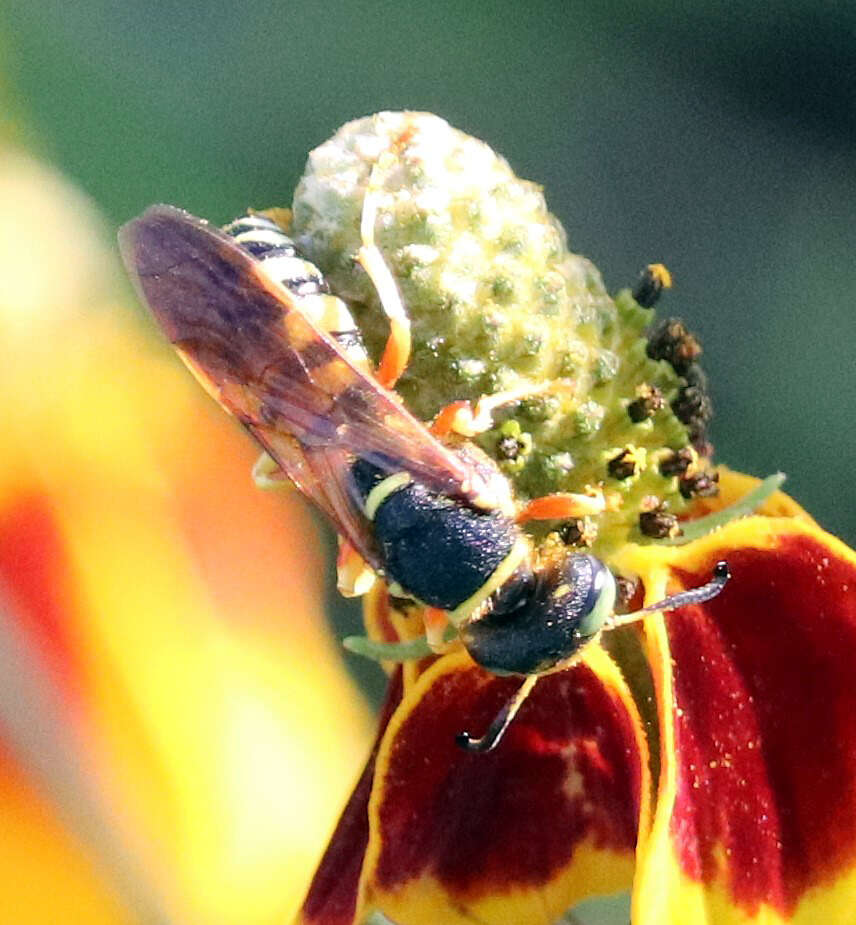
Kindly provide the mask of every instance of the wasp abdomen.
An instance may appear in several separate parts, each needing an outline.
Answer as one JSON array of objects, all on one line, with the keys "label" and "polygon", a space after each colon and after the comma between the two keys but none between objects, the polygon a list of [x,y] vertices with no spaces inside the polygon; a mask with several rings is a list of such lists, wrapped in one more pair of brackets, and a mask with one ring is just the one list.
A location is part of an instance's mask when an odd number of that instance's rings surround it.
[{"label": "wasp abdomen", "polygon": [[387,577],[409,595],[424,604],[451,611],[478,594],[513,550],[518,534],[513,522],[499,512],[478,510],[449,497],[430,491],[403,472],[390,476],[365,460],[358,460],[352,471],[376,540],[381,549]]},{"label": "wasp abdomen", "polygon": [[268,277],[281,285],[301,301],[301,308],[317,326],[333,337],[351,360],[362,367],[367,365],[367,357],[361,334],[345,304],[338,298],[330,294],[329,286],[320,270],[312,263],[301,256],[292,240],[275,221],[262,214],[247,214],[229,223],[222,229],[245,251],[258,260]]},{"label": "wasp abdomen", "polygon": [[300,256],[293,242],[274,221],[261,214],[241,216],[222,229],[245,250],[262,263],[266,273],[298,297],[329,293],[329,288],[322,274],[315,265]]}]

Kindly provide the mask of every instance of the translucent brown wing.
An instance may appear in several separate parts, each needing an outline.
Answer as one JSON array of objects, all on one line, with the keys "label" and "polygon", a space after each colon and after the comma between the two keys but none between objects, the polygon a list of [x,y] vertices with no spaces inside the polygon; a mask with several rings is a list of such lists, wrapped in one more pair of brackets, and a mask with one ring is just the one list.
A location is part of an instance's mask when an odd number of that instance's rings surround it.
[{"label": "translucent brown wing", "polygon": [[378,559],[350,482],[350,463],[354,457],[366,458],[390,473],[404,470],[435,491],[475,502],[484,486],[477,470],[433,438],[422,424],[405,411],[396,398],[351,364],[333,340],[309,321],[290,292],[267,277],[259,263],[216,228],[172,206],[154,206],[119,231],[123,259],[140,294],[166,334],[198,379],[223,407],[238,418],[304,493],[317,503],[373,566]]}]

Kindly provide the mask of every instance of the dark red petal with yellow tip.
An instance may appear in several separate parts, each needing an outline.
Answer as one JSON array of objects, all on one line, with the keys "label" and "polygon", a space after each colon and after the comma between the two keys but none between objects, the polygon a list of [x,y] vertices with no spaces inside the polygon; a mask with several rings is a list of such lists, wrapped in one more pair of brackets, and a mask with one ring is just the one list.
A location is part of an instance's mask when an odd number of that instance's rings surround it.
[{"label": "dark red petal with yellow tip", "polygon": [[391,721],[379,753],[370,810],[371,838],[366,857],[366,902],[395,921],[409,925],[469,923],[541,923],[558,919],[571,904],[587,896],[627,889],[631,878],[640,813],[646,815],[648,786],[647,757],[638,715],[616,666],[598,645],[592,645],[584,663],[541,679],[493,753],[468,755],[455,744],[455,735],[464,730],[479,736],[522,681],[489,675],[459,651],[441,658],[418,679]]},{"label": "dark red petal with yellow tip", "polygon": [[329,845],[315,874],[296,925],[349,925],[360,920],[360,878],[369,837],[368,804],[372,786],[378,749],[389,720],[402,698],[402,671],[400,667],[392,675],[381,714],[377,739],[361,776],[339,820]]},{"label": "dark red petal with yellow tip", "polygon": [[673,551],[637,552],[634,563],[652,597],[660,597],[666,583],[688,587],[705,582],[716,559],[727,559],[734,577],[719,598],[649,621],[646,630],[661,714],[662,770],[653,833],[640,855],[640,870],[634,900],[634,924],[662,923],[851,922],[856,912],[856,554],[812,525],[794,519],[753,517],[732,524],[713,536]]}]

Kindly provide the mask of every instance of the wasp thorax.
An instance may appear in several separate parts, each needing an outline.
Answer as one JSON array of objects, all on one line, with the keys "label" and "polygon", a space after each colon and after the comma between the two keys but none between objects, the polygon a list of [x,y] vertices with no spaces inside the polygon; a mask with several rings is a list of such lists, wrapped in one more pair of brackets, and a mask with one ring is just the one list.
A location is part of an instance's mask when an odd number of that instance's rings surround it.
[{"label": "wasp thorax", "polygon": [[532,674],[550,670],[573,656],[587,642],[598,633],[613,610],[616,592],[615,581],[609,569],[595,556],[576,554],[557,559],[533,571],[519,570],[496,595],[492,606],[460,627],[461,639],[475,662],[495,673]]},{"label": "wasp thorax", "polygon": [[[362,246],[362,222],[368,189],[376,211],[373,235],[401,295],[412,326],[412,349],[408,364],[396,386],[409,410],[427,422],[449,403],[555,383],[557,387],[497,408],[492,427],[472,438],[497,463],[521,502],[556,492],[578,493],[597,487],[610,501],[593,518],[594,551],[604,558],[628,540],[642,539],[638,516],[653,497],[677,515],[716,484],[686,481],[707,468],[706,427],[712,411],[698,361],[700,344],[678,321],[657,325],[653,305],[672,279],[660,264],[650,265],[634,297],[630,287],[611,297],[594,265],[568,250],[564,229],[549,211],[540,187],[516,177],[505,160],[483,143],[427,113],[385,112],[349,123],[311,154],[294,198],[292,233],[301,248],[325,273],[334,292],[349,304],[375,361],[384,347],[390,328],[369,277],[353,260]],[[528,530],[536,545],[562,522]],[[691,452],[687,468],[679,469],[666,460],[684,459]]]}]

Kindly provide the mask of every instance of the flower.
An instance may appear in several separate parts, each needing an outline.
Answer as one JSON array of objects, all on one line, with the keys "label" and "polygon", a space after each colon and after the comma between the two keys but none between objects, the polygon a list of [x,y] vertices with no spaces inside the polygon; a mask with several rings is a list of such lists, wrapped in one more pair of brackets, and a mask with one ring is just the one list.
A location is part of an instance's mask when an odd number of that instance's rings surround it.
[{"label": "flower", "polygon": [[[489,148],[452,136],[461,147],[451,159],[434,149],[454,196],[430,183],[430,159],[391,157],[375,179],[408,195],[384,201],[378,235],[414,315],[414,363],[401,383],[403,396],[427,419],[445,400],[558,376],[578,383],[577,391],[525,401],[478,439],[525,498],[574,487],[581,471],[607,486],[602,505],[562,532],[561,542],[587,543],[648,602],[706,580],[713,562],[726,558],[735,577],[720,597],[607,634],[577,665],[542,678],[494,753],[469,755],[453,744],[456,733],[484,729],[520,682],[484,672],[459,648],[394,667],[375,747],[304,900],[300,922],[346,925],[377,909],[402,924],[554,921],[582,897],[631,889],[634,924],[848,921],[853,906],[855,822],[849,669],[854,652],[856,557],[780,492],[767,497],[756,513],[680,544],[643,534],[641,514],[655,531],[684,534],[750,492],[758,482],[712,465],[704,431],[710,409],[692,338],[674,326],[643,333],[651,316],[626,293],[610,300],[592,265],[565,252],[563,234],[531,184],[514,184]],[[0,808],[4,826],[0,897],[20,922],[281,922],[302,889],[353,751],[364,744],[365,719],[324,632],[317,584],[304,581],[323,569],[306,512],[291,499],[253,492],[235,435],[124,311],[88,206],[33,160],[6,148],[0,161],[0,278],[13,283],[0,305],[6,360],[0,373],[7,447],[0,483]],[[368,131],[348,153],[352,171],[341,175],[333,158],[314,157],[341,186],[338,201],[308,177],[295,203],[295,227],[341,292],[366,284],[347,259],[360,210],[348,178],[363,186],[379,149]],[[378,585],[366,602],[367,633],[376,641],[412,640],[420,621]],[[369,295],[351,297],[376,354],[384,331]],[[490,197],[458,195],[473,190],[470,166],[485,180],[505,177]],[[519,301],[540,306],[537,325],[516,326]]]},{"label": "flower", "polygon": [[[334,280],[334,290],[364,308],[359,322],[379,353],[384,327],[366,280],[342,257],[359,247],[359,218],[367,189],[377,198],[383,250],[413,317],[414,359],[399,386],[409,406],[427,420],[446,402],[561,376],[571,376],[575,389],[506,417],[476,440],[503,465],[500,442],[527,432],[526,461],[503,468],[523,500],[556,491],[601,487],[605,505],[570,534],[570,542],[590,544],[616,574],[635,583],[636,598],[648,603],[705,582],[715,561],[726,560],[734,577],[713,600],[646,617],[641,629],[623,628],[588,646],[581,661],[541,678],[494,752],[472,755],[454,744],[458,732],[484,730],[520,684],[480,669],[458,644],[438,656],[393,667],[375,746],[316,873],[298,920],[301,925],[352,925],[376,910],[401,925],[556,922],[581,899],[630,889],[633,924],[850,921],[856,897],[856,689],[848,677],[856,660],[856,555],[783,494],[766,492],[756,512],[728,508],[760,487],[758,481],[712,464],[705,429],[711,413],[696,340],[673,319],[651,329],[645,288],[609,300],[591,264],[566,253],[562,230],[546,211],[539,191],[517,179],[493,152],[430,115],[387,113],[349,124],[312,154],[294,200],[294,231],[305,249]],[[365,612],[368,637],[386,643],[413,639],[421,621],[379,587],[368,598]]]},{"label": "flower", "polygon": [[180,371],[171,353],[130,313],[131,295],[121,288],[114,248],[88,202],[51,170],[6,145],[0,149],[0,328],[2,332],[3,462],[0,479],[0,909],[26,924],[152,922],[260,925],[281,921],[297,904],[337,808],[329,796],[347,787],[352,771],[347,755],[361,749],[369,736],[368,711],[342,671],[340,653],[325,627],[320,581],[304,580],[325,570],[316,528],[300,499],[255,491],[249,476],[253,450],[236,439],[233,427]]},{"label": "flower", "polygon": [[[453,745],[457,730],[483,728],[516,685],[478,669],[460,650],[442,656],[403,685],[397,671],[375,751],[342,819],[304,904],[301,922],[328,925],[360,920],[371,907],[406,925],[439,922],[549,922],[584,897],[632,888],[633,923],[845,922],[853,906],[856,835],[856,746],[852,731],[856,694],[849,678],[856,652],[856,554],[820,529],[787,497],[777,492],[753,515],[682,547],[628,545],[613,565],[639,574],[648,601],[661,598],[667,589],[701,584],[716,559],[727,558],[734,577],[722,595],[705,604],[646,618],[642,646],[653,686],[653,699],[636,706],[624,677],[602,647],[591,647],[582,664],[541,680],[494,754],[470,756]],[[641,691],[645,682],[624,638],[621,667]],[[747,477],[722,471],[723,495],[746,492]],[[369,617],[389,625],[384,594],[373,596]]]}]

